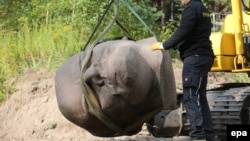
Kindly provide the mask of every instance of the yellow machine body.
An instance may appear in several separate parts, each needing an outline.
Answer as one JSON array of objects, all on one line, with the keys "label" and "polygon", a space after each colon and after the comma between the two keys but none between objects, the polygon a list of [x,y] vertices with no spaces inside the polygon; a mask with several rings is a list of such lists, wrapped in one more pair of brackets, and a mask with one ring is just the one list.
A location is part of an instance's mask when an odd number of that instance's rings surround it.
[{"label": "yellow machine body", "polygon": [[232,14],[230,14],[225,17],[221,31],[217,32],[212,32],[210,38],[212,42],[213,50],[215,54],[215,59],[211,71],[219,71],[240,72],[245,72],[250,73],[250,64],[249,60],[246,59],[245,54],[244,47],[243,36],[246,35],[250,34],[250,15],[245,13],[242,9],[242,5],[241,0],[231,0],[232,8]]}]

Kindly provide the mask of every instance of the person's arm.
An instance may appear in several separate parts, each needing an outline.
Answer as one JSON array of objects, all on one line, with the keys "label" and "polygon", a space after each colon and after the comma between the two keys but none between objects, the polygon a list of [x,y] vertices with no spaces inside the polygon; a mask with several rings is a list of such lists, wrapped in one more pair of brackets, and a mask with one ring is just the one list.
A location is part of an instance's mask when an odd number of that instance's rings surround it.
[{"label": "person's arm", "polygon": [[183,12],[181,21],[180,26],[169,39],[162,44],[164,48],[165,49],[169,49],[174,47],[179,43],[183,41],[188,35],[192,34],[192,32],[195,27],[197,19],[198,18],[197,13],[196,13],[194,8],[190,6],[188,7],[186,7],[186,8]]}]

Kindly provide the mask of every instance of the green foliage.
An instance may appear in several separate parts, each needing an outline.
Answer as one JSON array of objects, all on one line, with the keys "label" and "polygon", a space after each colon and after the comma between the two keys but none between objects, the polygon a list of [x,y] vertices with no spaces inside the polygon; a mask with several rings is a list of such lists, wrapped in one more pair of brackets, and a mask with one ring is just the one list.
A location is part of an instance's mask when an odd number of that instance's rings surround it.
[{"label": "green foliage", "polygon": [[47,126],[44,130],[45,131],[55,129],[57,127],[57,123],[52,123],[48,125]]},{"label": "green foliage", "polygon": [[[0,100],[1,102],[4,98],[6,93],[2,90],[7,89],[2,85],[0,85]],[[4,82],[6,80],[0,80],[0,82]]]},{"label": "green foliage", "polygon": [[174,19],[176,20],[180,19],[180,16],[182,12],[184,9],[184,5],[181,4],[180,0],[173,0],[174,8],[173,10],[174,14]]},{"label": "green foliage", "polygon": [[220,12],[224,13],[222,12],[230,12],[231,10],[231,3],[230,1],[232,0],[204,0],[204,3],[206,7],[207,7],[210,12],[220,13]]},{"label": "green foliage", "polygon": [[[174,3],[174,8],[173,15],[174,13],[173,19],[168,20],[165,25],[166,26],[160,27],[159,28],[157,31],[159,31],[158,37],[160,41],[164,41],[171,37],[171,34],[172,36],[175,30],[176,30],[180,23],[179,21],[180,21],[183,8],[183,7],[180,2],[179,0],[175,0],[173,1]],[[171,57],[174,58],[178,58],[178,59],[180,58],[179,53],[179,51],[177,50],[170,50]]]},{"label": "green foliage", "polygon": [[[98,22],[101,18],[108,5],[111,0],[0,0],[0,43],[0,102],[4,97],[5,95],[13,92],[13,89],[5,83],[6,80],[17,75],[25,69],[28,68],[43,68],[55,70],[66,60],[73,55],[81,51],[86,43]],[[173,33],[178,26],[181,17],[182,7],[179,0],[174,0],[175,4],[174,18],[170,20],[166,19],[166,24],[162,25],[159,21],[163,15],[162,11],[167,12],[166,9],[171,9],[169,4],[168,8],[159,10],[159,1],[153,0],[146,0],[142,1],[134,0],[126,0],[133,8],[134,10],[142,19],[156,34],[161,42],[162,41],[168,39]],[[118,17],[121,22],[128,30],[134,39],[140,39],[151,36],[149,32],[144,26],[126,6],[122,4],[122,0],[120,0]],[[111,21],[114,17],[114,7],[113,5],[103,20],[100,26],[96,32],[92,41],[98,36]],[[107,33],[103,38],[110,38],[122,36],[126,34],[115,24]],[[170,50],[172,57],[178,57],[178,51]],[[206,0],[206,4],[210,6],[210,1]],[[170,4],[170,0],[165,0],[166,3]]]},{"label": "green foliage", "polygon": [[[43,68],[55,70],[66,60],[74,54],[80,52],[91,34],[95,26],[103,14],[110,0],[97,0],[93,1],[89,0],[36,0],[7,0],[0,0],[0,17],[1,21],[0,26],[0,57],[0,102],[4,97],[5,95],[13,92],[13,89],[6,85],[5,81],[17,75],[24,70],[28,68]],[[149,32],[147,30],[129,10],[120,1],[119,10],[119,19],[123,25],[125,25],[135,39],[141,39],[149,36]],[[150,0],[142,1],[128,0],[128,2],[151,29],[155,28],[155,22],[162,14],[162,12],[151,6]],[[114,16],[114,6],[108,12],[96,33],[94,39],[98,36],[109,23]],[[121,29],[115,24],[106,35],[105,38],[121,36],[125,35]]]},{"label": "green foliage", "polygon": [[[28,25],[28,26],[33,28],[38,26],[45,25],[54,24],[59,21],[65,24],[69,24],[80,30],[84,27],[88,27],[82,31],[85,35],[89,35],[105,10],[110,0],[98,0],[94,1],[86,0],[77,0],[72,1],[68,0],[63,1],[51,0],[39,0],[17,1],[7,1],[1,0],[0,5],[1,3],[0,10],[4,12],[0,15],[0,17],[3,21],[0,26],[4,28],[11,29],[17,31],[24,25]],[[150,0],[143,1],[129,0],[128,1],[145,22],[153,28],[153,23],[163,14],[155,8],[150,5]],[[138,36],[143,37],[147,32],[130,11],[120,2],[119,18],[122,22],[131,31],[135,31],[131,33],[134,37]],[[99,29],[103,29],[110,21],[114,17],[113,6]],[[117,34],[123,34],[115,28],[110,34],[113,36]],[[98,31],[99,34],[102,30]]]},{"label": "green foliage", "polygon": [[[150,6],[150,0],[144,1],[128,0],[124,0],[132,7],[134,11],[130,11],[129,8],[124,5],[122,1],[120,1],[119,11],[118,13],[118,17],[117,17],[121,23],[129,32],[134,39],[141,39],[147,37],[152,36],[149,32],[147,28],[139,21],[133,13],[134,12],[138,14],[142,20],[146,23],[149,28],[154,30],[155,26],[155,21],[159,19],[163,14],[161,11],[157,11],[157,9],[153,7]],[[110,11],[108,11],[107,15],[104,19],[99,29],[96,34],[98,36],[103,29],[115,18],[114,15],[114,8],[112,7]],[[125,34],[125,32],[116,24],[114,24],[110,31],[106,34],[105,38],[111,38],[117,36],[117,37],[126,35]],[[98,13],[101,15],[104,14],[103,11]],[[97,20],[96,19],[95,24]]]},{"label": "green foliage", "polygon": [[[157,11],[157,9],[153,7],[150,6],[151,2],[152,1],[148,0],[141,1],[134,0],[130,2],[131,5],[134,9],[146,23],[149,27],[150,28],[154,31],[157,29],[156,26],[155,22],[163,15],[162,11]],[[144,25],[137,20],[131,12],[127,11],[127,12],[125,10],[125,14],[126,13],[130,13],[129,19],[131,19],[132,20],[128,22],[130,30],[132,31],[136,31],[133,34],[135,37],[144,38],[148,36],[150,36],[148,30],[143,26]],[[138,29],[142,29],[143,30],[138,30]]]},{"label": "green foliage", "polygon": [[66,25],[59,23],[55,24],[48,27],[41,26],[40,28],[31,28],[27,25],[23,25],[18,32],[8,31],[1,30],[0,34],[1,38],[0,51],[1,58],[0,59],[0,72],[1,70],[0,79],[0,102],[4,94],[12,91],[7,91],[7,89],[11,89],[7,86],[3,85],[6,80],[17,75],[25,69],[28,68],[39,68],[56,69],[63,62],[69,57],[76,53],[80,51],[83,41],[79,38],[83,38],[78,31],[73,29],[71,25]]}]

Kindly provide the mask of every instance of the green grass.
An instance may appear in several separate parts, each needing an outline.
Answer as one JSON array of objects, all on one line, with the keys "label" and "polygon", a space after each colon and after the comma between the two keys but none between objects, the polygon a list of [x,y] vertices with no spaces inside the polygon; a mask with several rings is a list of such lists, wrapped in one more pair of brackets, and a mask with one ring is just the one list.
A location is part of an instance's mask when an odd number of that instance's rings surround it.
[{"label": "green grass", "polygon": [[[82,27],[82,29],[76,29],[70,25],[61,24],[61,21],[52,25],[47,26],[41,25],[39,27],[35,27],[31,28],[24,24],[18,31],[11,31],[4,29],[0,29],[0,94],[0,103],[5,97],[5,95],[9,95],[15,91],[11,84],[5,82],[18,75],[23,71],[28,68],[42,69],[55,70],[64,62],[70,57],[75,54],[81,51],[86,42],[89,37],[89,33],[90,29],[85,26]],[[234,74],[227,77],[231,79],[228,81],[246,82],[249,78],[238,74]],[[178,51],[171,50],[170,52],[172,58],[178,58]],[[160,35],[166,36],[171,33],[169,31]],[[109,36],[113,36],[113,33],[110,33]],[[226,75],[222,73],[221,75]]]},{"label": "green grass", "polygon": [[0,47],[0,102],[4,99],[5,95],[12,93],[11,87],[4,82],[17,75],[21,72],[27,68],[45,68],[50,70],[54,70],[58,68],[61,64],[71,56],[81,50],[84,43],[85,43],[83,38],[78,31],[73,29],[70,25],[63,25],[57,24],[56,28],[52,27],[47,27],[31,28],[24,25],[19,31],[7,31],[2,29],[0,32],[1,39],[0,37]]},{"label": "green grass", "polygon": [[[92,31],[92,28],[85,25],[81,25],[80,27],[75,27],[73,23],[71,24],[63,24],[64,22],[57,21],[55,23],[47,25],[40,25],[36,23],[37,27],[30,27],[24,24],[18,31],[10,31],[6,29],[2,29],[0,24],[0,43],[1,41],[0,48],[0,102],[4,99],[5,95],[12,94],[11,86],[3,83],[11,78],[16,76],[26,69],[29,68],[39,69],[40,68],[51,70],[55,70],[64,62],[70,57],[75,54],[81,51],[86,43]],[[117,29],[113,29],[112,31],[107,33],[104,38],[113,37],[119,35],[123,36],[122,31]],[[99,29],[93,38],[90,43],[93,43],[93,41],[99,34],[103,30]],[[135,37],[139,37],[140,40],[143,35],[143,31],[138,33],[138,35],[134,35]]]}]

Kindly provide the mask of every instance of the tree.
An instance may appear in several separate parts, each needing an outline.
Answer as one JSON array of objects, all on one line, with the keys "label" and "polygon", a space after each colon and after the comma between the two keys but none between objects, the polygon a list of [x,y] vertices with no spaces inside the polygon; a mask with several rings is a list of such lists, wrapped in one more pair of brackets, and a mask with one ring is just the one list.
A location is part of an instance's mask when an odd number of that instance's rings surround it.
[{"label": "tree", "polygon": [[206,3],[209,10],[211,12],[219,13],[220,12],[227,12],[231,11],[231,4],[230,0],[206,0],[205,3]]}]

